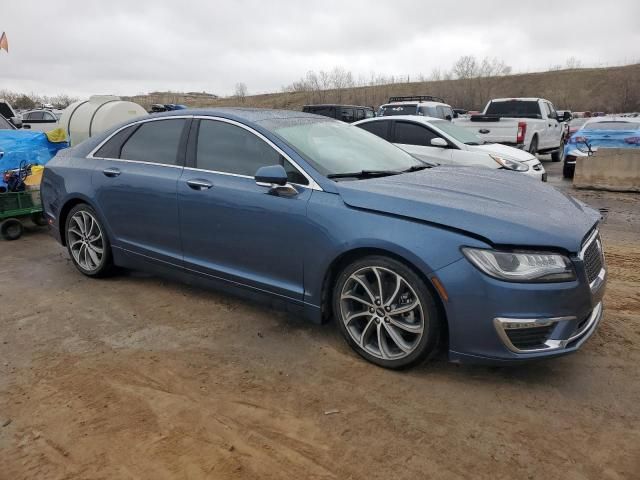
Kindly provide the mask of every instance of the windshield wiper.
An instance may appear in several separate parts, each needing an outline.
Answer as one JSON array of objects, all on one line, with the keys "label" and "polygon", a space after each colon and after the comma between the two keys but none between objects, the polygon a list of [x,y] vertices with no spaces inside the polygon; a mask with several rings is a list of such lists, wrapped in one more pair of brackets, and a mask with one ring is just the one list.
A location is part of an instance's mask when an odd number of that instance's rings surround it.
[{"label": "windshield wiper", "polygon": [[407,173],[424,170],[424,169],[429,168],[436,166],[435,164],[426,163],[424,164],[414,165],[405,170],[402,171],[402,173]]},{"label": "windshield wiper", "polygon": [[329,174],[328,173],[327,178],[331,179],[346,178],[359,178],[378,177],[392,175],[397,175],[404,172],[402,172],[391,170],[362,170],[358,172],[352,172]]}]

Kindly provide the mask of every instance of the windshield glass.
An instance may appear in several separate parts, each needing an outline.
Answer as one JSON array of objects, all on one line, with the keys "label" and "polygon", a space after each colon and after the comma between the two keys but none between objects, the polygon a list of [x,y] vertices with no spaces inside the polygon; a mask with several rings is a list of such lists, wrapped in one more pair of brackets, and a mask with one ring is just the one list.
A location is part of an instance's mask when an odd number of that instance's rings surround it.
[{"label": "windshield glass", "polygon": [[0,129],[14,129],[14,128],[10,123],[9,121],[5,119],[1,114],[0,116]]},{"label": "windshield glass", "polygon": [[506,101],[493,101],[489,104],[485,114],[509,117],[540,118],[540,109],[537,101],[511,100]]},{"label": "windshield glass", "polygon": [[610,121],[605,122],[595,122],[586,124],[583,128],[585,130],[635,130],[640,128],[640,122],[636,123],[636,122]]},{"label": "windshield glass", "polygon": [[405,104],[401,105],[384,105],[380,107],[379,116],[409,115],[416,115],[417,111],[417,104]]},{"label": "windshield glass", "polygon": [[444,132],[456,140],[467,145],[481,145],[485,143],[483,140],[473,133],[448,121],[442,120],[436,120],[428,122]]},{"label": "windshield glass", "polygon": [[368,170],[400,171],[405,170],[417,165],[425,165],[418,160],[394,145],[358,127],[335,121],[328,121],[304,118],[260,122],[267,128],[278,135],[299,152],[319,172],[324,175],[330,175]]}]

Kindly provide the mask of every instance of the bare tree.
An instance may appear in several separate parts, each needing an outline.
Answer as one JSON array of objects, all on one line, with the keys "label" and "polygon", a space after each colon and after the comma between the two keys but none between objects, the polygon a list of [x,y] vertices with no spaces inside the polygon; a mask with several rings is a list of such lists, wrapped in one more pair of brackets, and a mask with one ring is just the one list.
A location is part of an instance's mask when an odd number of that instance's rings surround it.
[{"label": "bare tree", "polygon": [[582,62],[577,58],[573,56],[567,59],[566,64],[566,68],[569,69],[577,69],[582,67]]},{"label": "bare tree", "polygon": [[235,86],[234,95],[241,103],[245,103],[245,98],[247,94],[247,88],[246,84],[242,82],[238,82]]}]

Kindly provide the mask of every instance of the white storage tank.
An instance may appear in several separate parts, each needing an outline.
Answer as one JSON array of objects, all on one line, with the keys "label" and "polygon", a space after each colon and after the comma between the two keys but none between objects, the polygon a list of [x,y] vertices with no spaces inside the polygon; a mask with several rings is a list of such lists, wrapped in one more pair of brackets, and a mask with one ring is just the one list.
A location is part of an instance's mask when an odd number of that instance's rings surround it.
[{"label": "white storage tank", "polygon": [[94,95],[87,100],[75,102],[70,105],[63,111],[60,121],[60,127],[64,129],[70,141],[71,147],[94,135],[132,118],[148,115],[143,107],[133,102],[125,101],[116,96],[104,95]]}]

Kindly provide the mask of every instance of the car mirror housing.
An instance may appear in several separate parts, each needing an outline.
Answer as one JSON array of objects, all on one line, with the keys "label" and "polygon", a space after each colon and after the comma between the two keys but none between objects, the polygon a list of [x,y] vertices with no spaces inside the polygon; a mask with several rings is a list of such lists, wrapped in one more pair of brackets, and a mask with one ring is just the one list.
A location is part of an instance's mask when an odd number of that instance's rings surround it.
[{"label": "car mirror housing", "polygon": [[430,142],[431,146],[442,148],[446,148],[448,147],[448,143],[445,139],[441,138],[437,137],[439,138],[432,138]]},{"label": "car mirror housing", "polygon": [[282,165],[273,165],[269,166],[260,167],[257,171],[254,178],[257,184],[263,184],[283,186],[287,184],[287,174],[285,170]]}]

